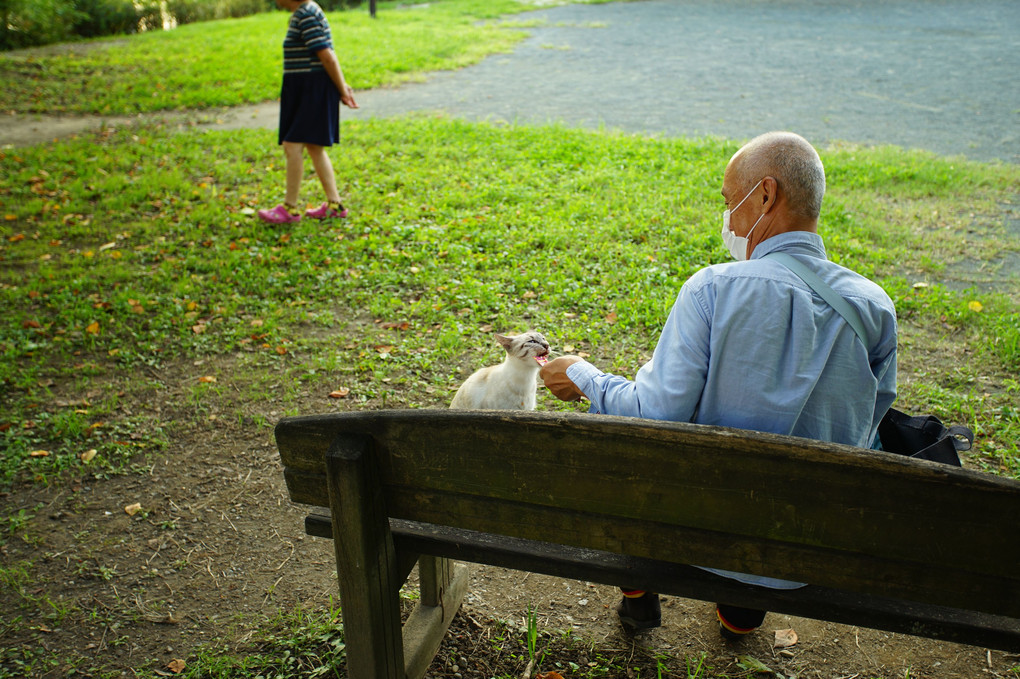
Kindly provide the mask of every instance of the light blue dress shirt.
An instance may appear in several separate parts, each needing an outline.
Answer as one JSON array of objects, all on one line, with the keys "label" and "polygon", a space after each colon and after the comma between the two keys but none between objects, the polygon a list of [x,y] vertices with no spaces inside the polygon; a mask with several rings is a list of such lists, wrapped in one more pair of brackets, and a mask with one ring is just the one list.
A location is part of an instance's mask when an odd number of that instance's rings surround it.
[{"label": "light blue dress shirt", "polygon": [[[590,400],[593,413],[715,425],[796,436],[869,448],[875,437],[879,421],[896,397],[896,311],[890,297],[874,282],[827,260],[821,236],[807,232],[791,232],[771,237],[756,246],[749,261],[712,265],[697,272],[683,284],[650,361],[640,368],[634,380],[603,372],[585,361],[568,366],[567,375]],[[777,261],[762,258],[775,250],[797,257],[857,309],[864,323],[867,341],[863,342],[841,316],[794,273]],[[745,582],[788,588],[798,583],[720,571]]]}]

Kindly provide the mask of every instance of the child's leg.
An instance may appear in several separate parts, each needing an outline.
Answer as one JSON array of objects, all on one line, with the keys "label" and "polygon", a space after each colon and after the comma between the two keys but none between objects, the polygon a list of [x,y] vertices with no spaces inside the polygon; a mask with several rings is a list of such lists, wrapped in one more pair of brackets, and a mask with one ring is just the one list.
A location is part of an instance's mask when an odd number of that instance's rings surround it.
[{"label": "child's leg", "polygon": [[340,204],[340,200],[332,164],[325,147],[311,144],[305,145],[312,160],[315,171],[326,194],[327,202]]},{"label": "child's leg", "polygon": [[286,161],[286,181],[285,204],[288,208],[295,208],[297,204],[300,186],[303,175],[303,167],[302,144],[298,143],[283,141],[283,145]]}]

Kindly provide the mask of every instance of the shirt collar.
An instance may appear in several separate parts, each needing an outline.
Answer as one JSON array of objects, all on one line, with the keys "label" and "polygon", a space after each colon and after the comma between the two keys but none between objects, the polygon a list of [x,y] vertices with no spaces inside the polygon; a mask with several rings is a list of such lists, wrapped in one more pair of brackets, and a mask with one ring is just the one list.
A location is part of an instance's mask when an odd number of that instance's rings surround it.
[{"label": "shirt collar", "polygon": [[827,256],[822,238],[816,233],[805,231],[792,231],[773,236],[763,241],[756,246],[751,256],[752,260],[759,259],[774,251],[781,251],[793,254],[802,254],[827,260]]}]

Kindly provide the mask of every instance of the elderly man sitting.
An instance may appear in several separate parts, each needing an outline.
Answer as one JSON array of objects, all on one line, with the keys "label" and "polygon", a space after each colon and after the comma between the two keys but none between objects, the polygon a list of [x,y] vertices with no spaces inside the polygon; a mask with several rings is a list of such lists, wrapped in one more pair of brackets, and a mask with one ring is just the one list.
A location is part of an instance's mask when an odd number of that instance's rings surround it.
[{"label": "elderly man sitting", "polygon": [[[587,397],[593,413],[718,425],[869,447],[876,435],[878,423],[895,398],[897,333],[894,304],[880,287],[859,274],[829,261],[817,228],[825,187],[824,168],[816,151],[802,136],[776,131],[753,139],[732,156],[723,174],[722,238],[735,261],[702,268],[684,283],[663,328],[651,360],[641,367],[633,381],[602,371],[575,355],[548,361],[539,374],[556,397],[569,401]],[[787,253],[811,270],[858,311],[865,327],[863,338],[797,275],[769,253]],[[617,608],[622,624],[632,631],[661,625],[658,594],[630,589]],[[728,637],[744,635],[761,626],[766,612],[721,605],[717,607],[721,633]],[[713,571],[723,576],[767,587],[788,588],[802,585],[759,576]]]}]

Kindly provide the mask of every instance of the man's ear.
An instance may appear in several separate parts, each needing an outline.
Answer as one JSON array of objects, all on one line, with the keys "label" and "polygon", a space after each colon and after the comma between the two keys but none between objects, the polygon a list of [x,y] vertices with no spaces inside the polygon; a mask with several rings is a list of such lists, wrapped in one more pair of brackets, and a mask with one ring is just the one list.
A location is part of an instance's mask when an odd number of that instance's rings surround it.
[{"label": "man's ear", "polygon": [[778,182],[773,176],[766,176],[762,182],[763,191],[762,206],[762,213],[768,213],[776,203],[778,198]]}]

